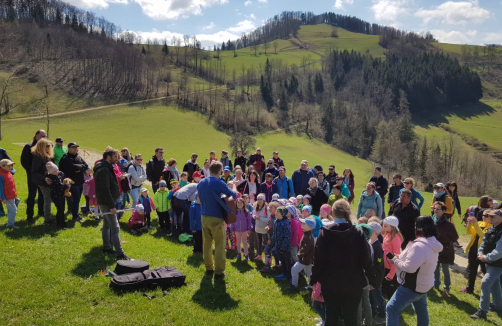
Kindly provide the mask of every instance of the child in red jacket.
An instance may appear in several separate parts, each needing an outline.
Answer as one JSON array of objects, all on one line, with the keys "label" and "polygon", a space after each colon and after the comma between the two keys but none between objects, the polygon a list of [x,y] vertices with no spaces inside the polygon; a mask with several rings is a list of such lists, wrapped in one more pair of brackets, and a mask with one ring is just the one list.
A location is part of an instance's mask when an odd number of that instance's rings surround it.
[{"label": "child in red jacket", "polygon": [[14,225],[17,212],[17,208],[16,204],[17,194],[16,188],[13,176],[11,172],[15,163],[8,159],[2,159],[0,162],[0,201],[6,204],[7,210],[8,221],[6,227],[12,229],[17,229],[18,227]]},{"label": "child in red jacket", "polygon": [[131,234],[141,233],[141,228],[145,227],[145,222],[144,209],[143,205],[139,204],[138,204],[133,212],[131,217],[129,220],[128,225],[131,230]]}]

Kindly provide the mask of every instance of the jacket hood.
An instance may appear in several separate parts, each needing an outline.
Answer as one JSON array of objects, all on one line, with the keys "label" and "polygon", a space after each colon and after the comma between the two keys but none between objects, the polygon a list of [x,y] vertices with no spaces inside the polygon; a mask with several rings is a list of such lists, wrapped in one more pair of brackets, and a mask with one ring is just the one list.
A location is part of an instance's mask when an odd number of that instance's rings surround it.
[{"label": "jacket hood", "polygon": [[100,160],[95,164],[94,168],[94,172],[96,172],[104,168],[107,168],[113,170],[113,169],[112,165],[105,160]]},{"label": "jacket hood", "polygon": [[420,237],[415,240],[415,242],[419,242],[424,244],[431,248],[435,253],[438,253],[442,251],[443,250],[443,246],[435,237],[423,238],[425,237]]},{"label": "jacket hood", "polygon": [[159,161],[156,156],[157,155],[153,155],[152,158],[153,161],[161,162],[165,161],[163,157],[160,161]]},{"label": "jacket hood", "polygon": [[193,165],[197,164],[198,166],[198,162],[197,161],[193,162],[189,159],[187,162],[187,164],[195,164]]},{"label": "jacket hood", "polygon": [[377,196],[379,196],[377,192],[376,191],[375,189],[372,195],[368,195],[365,189],[362,193],[363,196],[367,198],[373,198]]},{"label": "jacket hood", "polygon": [[336,248],[341,248],[346,247],[349,242],[348,240],[351,235],[360,231],[354,227],[354,229],[351,224],[346,223],[338,224],[334,223],[327,226],[323,227],[323,231],[325,235],[325,240],[331,244],[338,247]]}]

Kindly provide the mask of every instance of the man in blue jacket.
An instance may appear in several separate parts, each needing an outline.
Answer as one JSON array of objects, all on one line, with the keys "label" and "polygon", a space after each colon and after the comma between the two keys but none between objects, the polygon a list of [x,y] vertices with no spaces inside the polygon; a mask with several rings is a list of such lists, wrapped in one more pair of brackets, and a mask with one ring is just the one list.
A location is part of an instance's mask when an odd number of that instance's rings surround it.
[{"label": "man in blue jacket", "polygon": [[309,186],[308,181],[309,183],[310,178],[314,177],[312,170],[308,169],[308,160],[302,160],[300,168],[294,171],[292,175],[292,178],[295,196],[302,195],[306,195]]},{"label": "man in blue jacket", "polygon": [[[203,258],[206,269],[206,276],[215,273],[215,279],[223,279],[228,275],[224,274],[226,261],[225,241],[226,235],[222,211],[225,204],[220,199],[222,194],[237,199],[236,187],[232,184],[232,189],[223,181],[219,179],[223,169],[221,162],[217,161],[212,161],[210,168],[210,176],[201,180],[198,185],[197,189],[201,205],[201,214],[203,245]],[[212,245],[214,240],[215,245],[214,266],[213,265]]]},{"label": "man in blue jacket", "polygon": [[294,192],[293,183],[292,179],[287,177],[285,174],[286,170],[284,166],[280,166],[278,170],[279,170],[279,176],[274,179],[274,182],[277,186],[277,191],[281,199],[289,199],[289,198],[294,196]]}]

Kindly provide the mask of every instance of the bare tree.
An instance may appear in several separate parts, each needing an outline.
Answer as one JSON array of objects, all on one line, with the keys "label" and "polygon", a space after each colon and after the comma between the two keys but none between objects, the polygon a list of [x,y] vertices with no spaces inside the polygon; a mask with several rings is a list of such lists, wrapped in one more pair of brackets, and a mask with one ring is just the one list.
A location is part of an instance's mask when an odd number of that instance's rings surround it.
[{"label": "bare tree", "polygon": [[276,39],[273,43],[273,47],[274,47],[275,54],[277,54],[277,50],[279,43]]},{"label": "bare tree", "polygon": [[267,54],[267,49],[270,47],[270,43],[268,42],[264,42],[263,45],[264,50],[265,54],[266,56]]},{"label": "bare tree", "polygon": [[257,51],[259,47],[259,44],[256,43],[256,44],[251,45],[251,47],[254,51],[255,52],[255,56],[257,56]]}]

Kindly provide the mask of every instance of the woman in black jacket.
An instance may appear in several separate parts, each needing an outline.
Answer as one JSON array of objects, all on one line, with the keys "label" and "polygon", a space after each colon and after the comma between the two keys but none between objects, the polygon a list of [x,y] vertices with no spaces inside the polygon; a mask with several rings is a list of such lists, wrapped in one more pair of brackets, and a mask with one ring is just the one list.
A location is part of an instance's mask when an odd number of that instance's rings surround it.
[{"label": "woman in black jacket", "polygon": [[243,182],[237,186],[237,191],[241,193],[242,194],[248,194],[250,199],[250,203],[254,203],[255,200],[256,202],[256,198],[260,191],[259,177],[258,173],[254,170],[249,174],[248,179]]},{"label": "woman in black jacket", "polygon": [[309,181],[309,187],[307,190],[307,194],[309,194],[312,198],[310,202],[310,204],[312,207],[312,214],[318,216],[320,213],[320,207],[328,202],[328,197],[324,191],[319,188],[318,183],[318,179],[312,177]]},{"label": "woman in black jacket", "polygon": [[353,226],[350,220],[350,204],[345,200],[337,200],[331,208],[335,218],[333,224],[322,228],[316,243],[314,263],[310,283],[311,287],[319,281],[326,308],[325,326],[336,326],[339,319],[343,319],[345,326],[357,326],[357,310],[362,297],[362,289],[369,284],[371,290],[375,284],[375,276],[369,247],[362,231]]},{"label": "woman in black jacket", "polygon": [[48,225],[52,222],[51,209],[51,203],[50,188],[51,180],[46,177],[47,172],[46,165],[49,161],[54,162],[53,157],[53,143],[45,138],[41,138],[31,149],[33,156],[32,167],[31,165],[32,180],[39,188],[43,195],[44,201],[44,225]]}]

